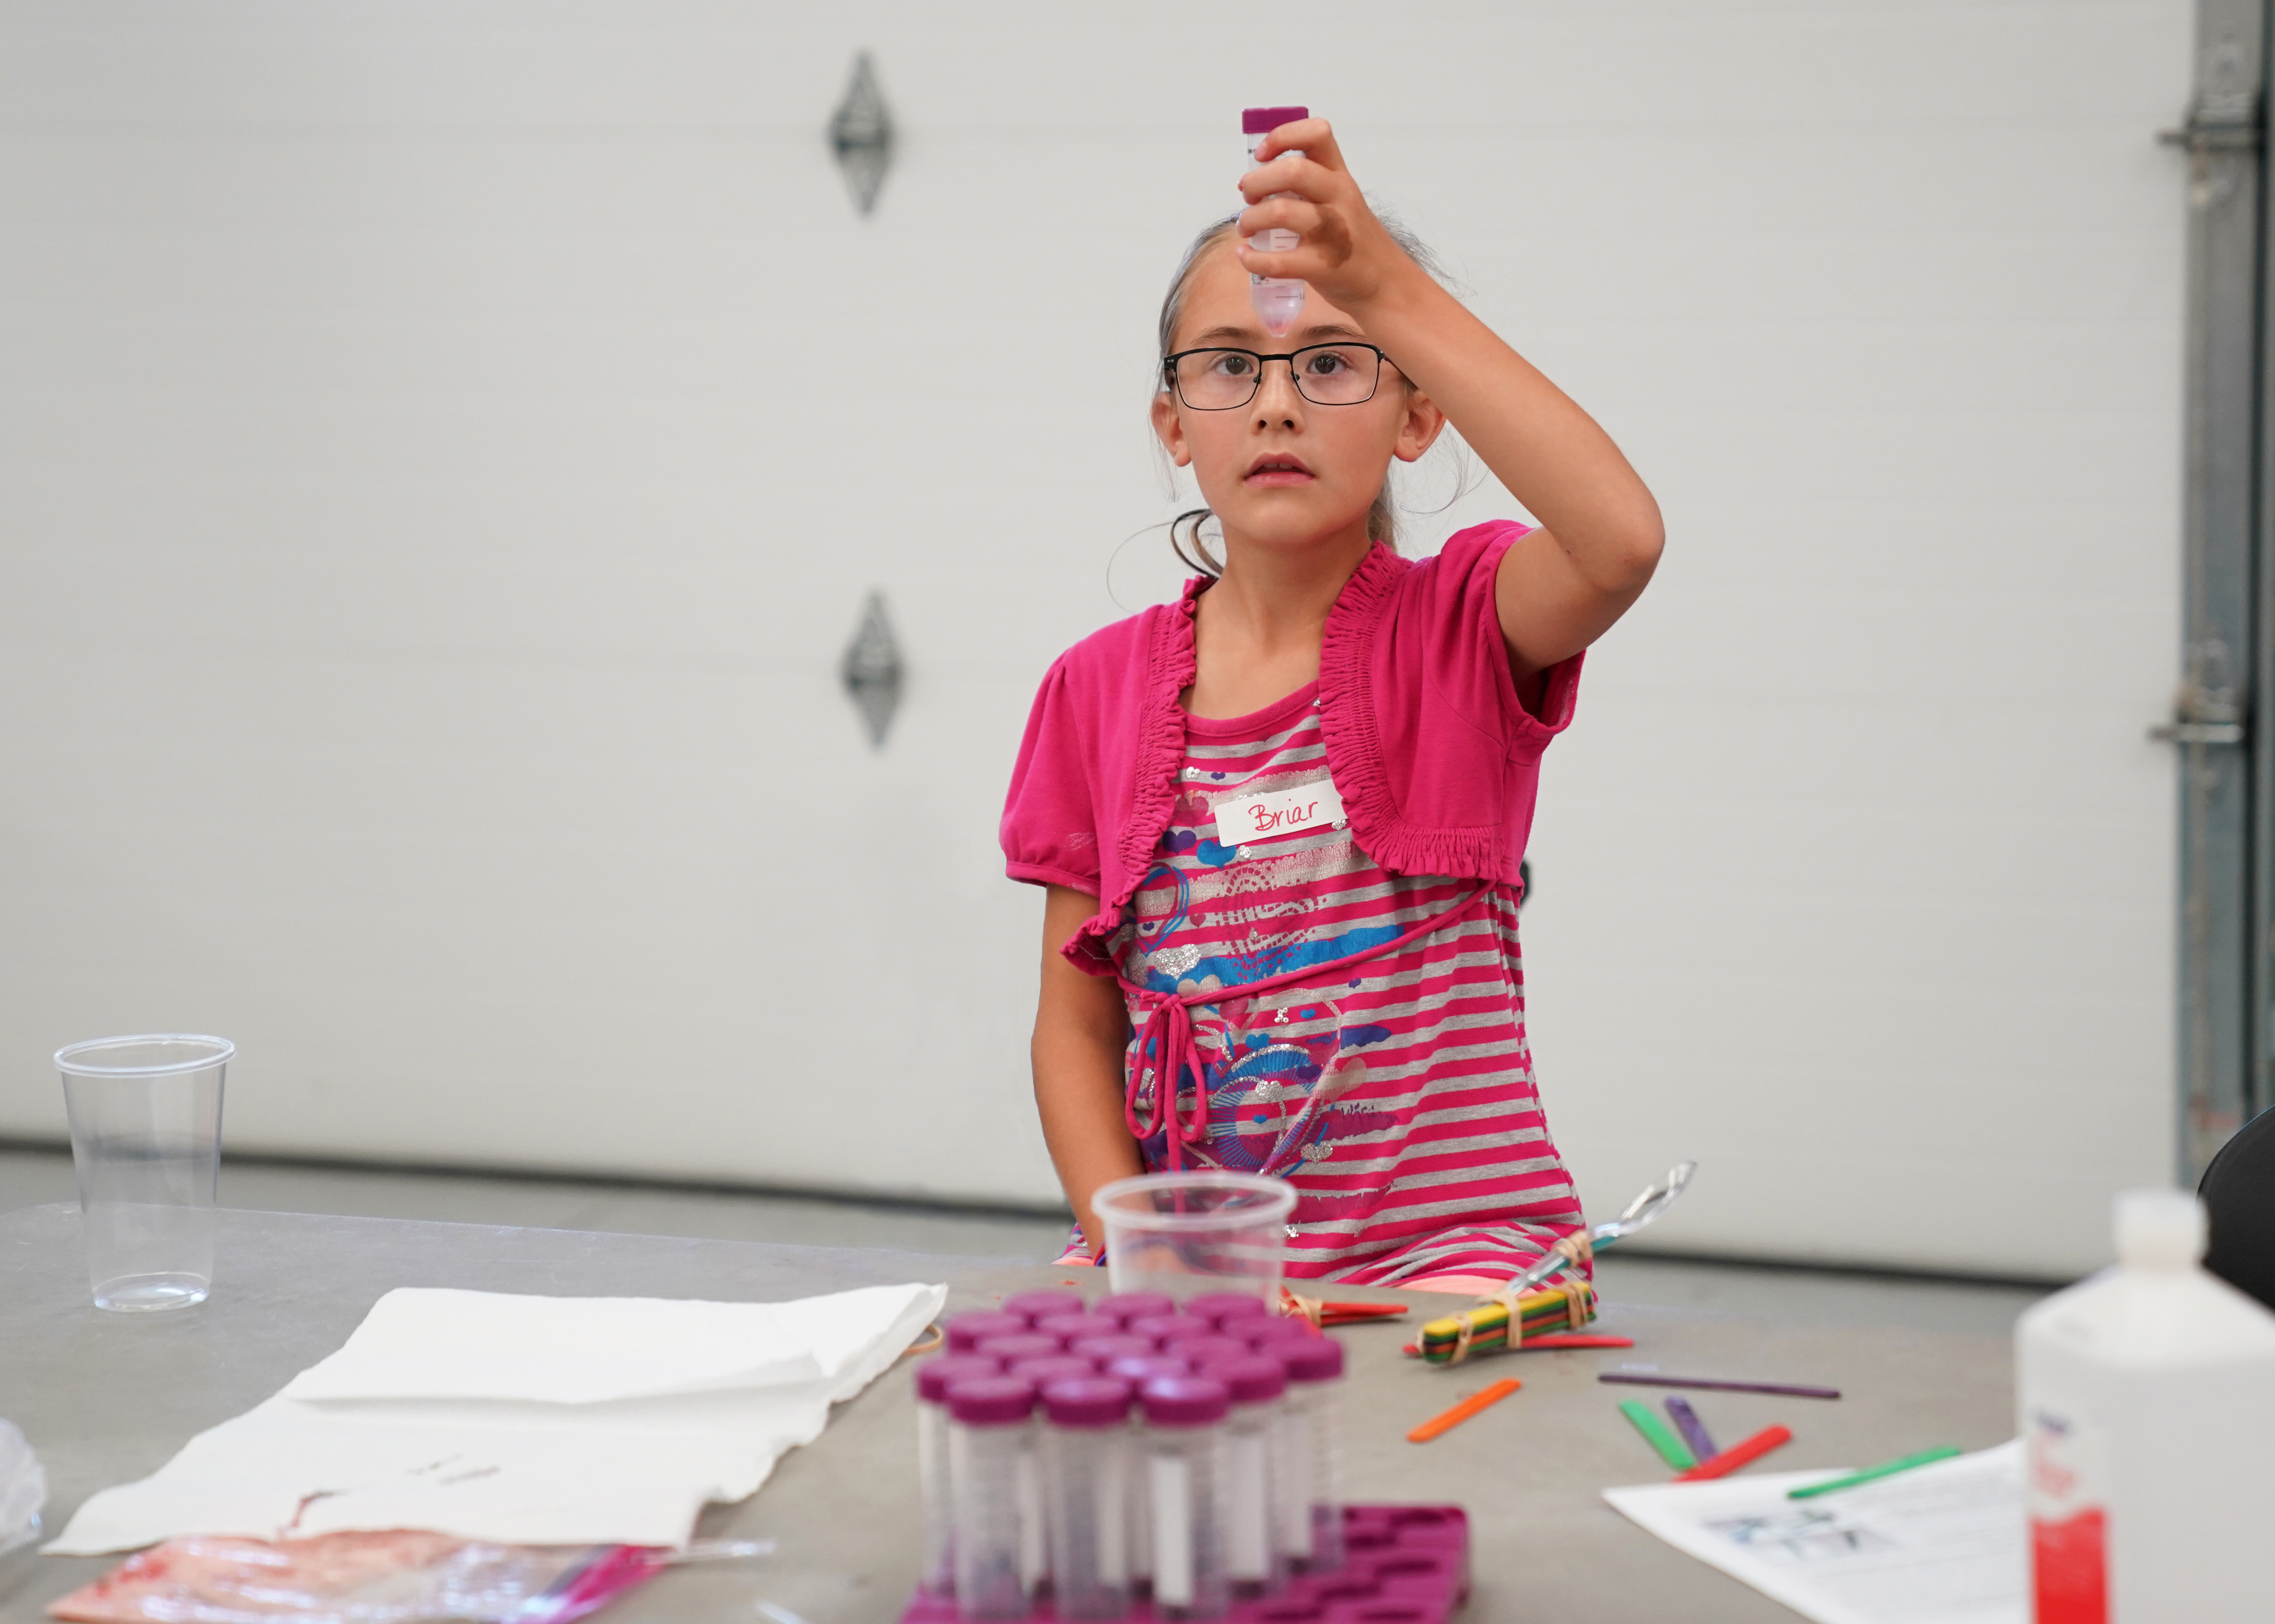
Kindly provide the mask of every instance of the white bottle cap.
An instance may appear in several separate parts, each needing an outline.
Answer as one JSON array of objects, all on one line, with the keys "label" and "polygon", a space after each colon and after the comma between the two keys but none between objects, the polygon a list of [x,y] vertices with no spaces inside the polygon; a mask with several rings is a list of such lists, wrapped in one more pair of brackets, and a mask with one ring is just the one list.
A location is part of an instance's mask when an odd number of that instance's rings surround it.
[{"label": "white bottle cap", "polygon": [[2194,1194],[2173,1190],[2138,1190],[2119,1193],[2114,1203],[2115,1244],[2120,1263],[2128,1267],[2170,1270],[2188,1268],[2198,1263],[2205,1253],[2207,1229],[2204,1209]]}]

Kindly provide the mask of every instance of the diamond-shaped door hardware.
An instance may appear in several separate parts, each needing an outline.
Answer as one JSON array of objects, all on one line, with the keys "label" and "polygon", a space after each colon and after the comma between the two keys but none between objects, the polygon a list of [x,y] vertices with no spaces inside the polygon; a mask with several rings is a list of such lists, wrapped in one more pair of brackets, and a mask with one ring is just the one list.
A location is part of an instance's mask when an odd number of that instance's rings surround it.
[{"label": "diamond-shaped door hardware", "polygon": [[894,140],[893,124],[879,86],[870,56],[865,50],[857,57],[850,81],[831,119],[828,134],[833,154],[859,212],[865,216],[873,211],[890,163]]},{"label": "diamond-shaped door hardware", "polygon": [[873,747],[881,749],[901,699],[905,667],[880,593],[873,593],[840,666],[843,683],[860,715]]}]

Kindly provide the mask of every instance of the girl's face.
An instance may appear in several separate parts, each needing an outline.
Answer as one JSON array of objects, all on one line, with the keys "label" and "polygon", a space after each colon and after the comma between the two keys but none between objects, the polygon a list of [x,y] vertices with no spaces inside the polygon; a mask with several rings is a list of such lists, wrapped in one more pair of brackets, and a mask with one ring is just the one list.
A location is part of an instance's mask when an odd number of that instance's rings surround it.
[{"label": "girl's face", "polygon": [[[1364,536],[1367,514],[1394,457],[1410,463],[1425,452],[1445,423],[1442,412],[1386,360],[1372,398],[1355,404],[1319,404],[1298,392],[1287,361],[1266,361],[1255,397],[1243,408],[1198,411],[1166,391],[1155,396],[1153,423],[1176,466],[1192,468],[1204,499],[1218,517],[1229,540],[1291,549],[1342,535]],[[1229,252],[1228,238],[1212,245],[1190,271],[1172,352],[1221,345],[1272,356],[1317,344],[1366,338],[1357,321],[1311,291],[1293,328],[1281,339],[1268,334],[1251,309],[1249,276]]]}]

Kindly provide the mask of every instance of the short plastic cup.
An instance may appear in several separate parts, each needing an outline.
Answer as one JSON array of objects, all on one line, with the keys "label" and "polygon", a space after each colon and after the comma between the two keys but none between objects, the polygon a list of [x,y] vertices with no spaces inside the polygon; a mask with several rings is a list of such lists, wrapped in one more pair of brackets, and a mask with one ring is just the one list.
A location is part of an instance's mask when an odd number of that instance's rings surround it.
[{"label": "short plastic cup", "polygon": [[1107,1183],[1094,1193],[1092,1206],[1105,1227],[1111,1288],[1116,1294],[1138,1290],[1165,1293],[1178,1300],[1236,1291],[1252,1294],[1276,1306],[1281,1289],[1287,1222],[1295,1204],[1296,1192],[1283,1182],[1221,1170],[1140,1175]]},{"label": "short plastic cup", "polygon": [[191,1306],[208,1297],[212,1276],[223,1078],[235,1046],[224,1039],[198,1035],[151,1035],[94,1040],[68,1046],[55,1054],[64,1086],[79,1196],[85,1252],[95,1307],[118,1311],[149,1311]]}]

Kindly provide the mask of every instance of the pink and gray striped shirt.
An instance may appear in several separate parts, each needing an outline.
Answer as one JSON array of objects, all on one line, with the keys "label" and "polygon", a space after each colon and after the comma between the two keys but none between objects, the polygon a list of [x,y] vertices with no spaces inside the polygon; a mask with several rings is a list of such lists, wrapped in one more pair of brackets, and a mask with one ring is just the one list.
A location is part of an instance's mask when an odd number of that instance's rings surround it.
[{"label": "pink and gray striped shirt", "polygon": [[[1347,825],[1232,846],[1219,843],[1218,807],[1231,800],[1322,785],[1329,780],[1314,684],[1258,713],[1230,720],[1189,719],[1180,789],[1156,856],[1107,945],[1131,996],[1133,1028],[1145,1020],[1133,989],[1185,994],[1223,988],[1224,998],[1192,1006],[1194,1045],[1206,1069],[1206,1136],[1184,1149],[1185,1160],[1283,1178],[1297,1190],[1287,1266],[1296,1276],[1385,1284],[1443,1275],[1506,1277],[1581,1220],[1577,1202],[1542,1114],[1526,1040],[1515,888],[1500,883],[1388,874],[1357,845]],[[1247,998],[1239,986],[1374,952],[1425,921],[1459,909],[1455,917],[1407,945]],[[1150,1170],[1167,1166],[1167,1129],[1140,1144]]]}]

